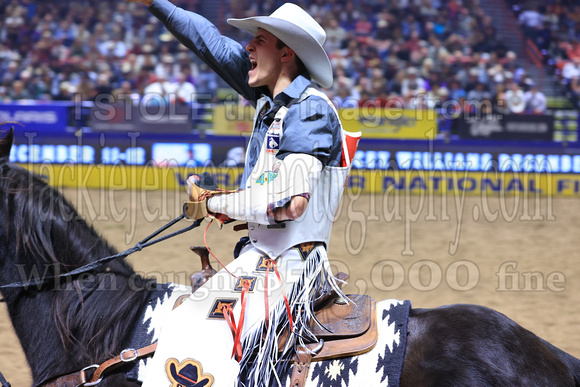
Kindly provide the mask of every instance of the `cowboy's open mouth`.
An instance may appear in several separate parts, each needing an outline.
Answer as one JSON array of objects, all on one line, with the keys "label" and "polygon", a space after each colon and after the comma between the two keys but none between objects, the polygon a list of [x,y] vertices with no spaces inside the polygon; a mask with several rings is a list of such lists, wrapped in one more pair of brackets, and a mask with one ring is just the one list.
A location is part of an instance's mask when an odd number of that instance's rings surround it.
[{"label": "cowboy's open mouth", "polygon": [[253,70],[257,67],[257,63],[254,59],[250,59],[251,66],[251,70]]}]

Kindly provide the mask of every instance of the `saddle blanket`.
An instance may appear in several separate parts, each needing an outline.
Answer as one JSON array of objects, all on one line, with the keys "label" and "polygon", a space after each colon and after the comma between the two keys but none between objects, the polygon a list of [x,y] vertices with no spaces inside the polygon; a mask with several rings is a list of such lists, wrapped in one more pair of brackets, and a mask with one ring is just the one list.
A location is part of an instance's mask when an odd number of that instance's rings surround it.
[{"label": "saddle blanket", "polygon": [[[407,327],[409,313],[411,306],[410,301],[386,300],[377,303],[377,328],[379,333],[377,343],[372,350],[362,355],[328,360],[311,363],[306,386],[321,387],[373,386],[398,387],[406,349]],[[186,294],[188,287],[172,284],[159,285],[158,291],[152,292],[150,299],[143,313],[143,324],[137,327],[133,335],[131,348],[140,348],[157,341],[158,334],[155,328],[160,326],[160,322],[167,313],[172,309],[176,299],[181,295]],[[197,386],[200,382],[207,387],[212,386],[210,375],[195,372],[198,366],[193,360],[188,363],[170,365],[170,375],[178,378],[180,382],[185,382],[184,386]],[[144,382],[147,359],[141,361],[126,375],[128,380]],[[290,386],[291,369],[286,378],[281,377],[281,385]],[[192,374],[207,379],[190,382]],[[173,384],[168,380],[168,386]],[[243,386],[243,380],[238,385]]]},{"label": "saddle blanket", "polygon": [[[191,293],[191,287],[172,283],[156,284],[156,289],[152,291],[147,302],[146,307],[142,310],[139,320],[142,323],[135,327],[129,347],[136,349],[145,347],[158,341],[160,330],[164,318],[166,318],[174,307],[177,300],[182,296],[189,296]],[[144,378],[144,372],[149,359],[145,358],[138,361],[133,368],[126,373],[126,377],[128,381],[137,382],[143,382]]]}]

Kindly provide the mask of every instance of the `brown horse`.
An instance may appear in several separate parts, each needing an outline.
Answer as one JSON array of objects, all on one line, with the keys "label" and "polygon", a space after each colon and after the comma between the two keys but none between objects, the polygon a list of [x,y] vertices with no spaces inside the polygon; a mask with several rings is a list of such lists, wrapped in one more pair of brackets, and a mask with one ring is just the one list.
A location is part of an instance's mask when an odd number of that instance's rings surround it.
[{"label": "brown horse", "polygon": [[[139,277],[125,261],[116,260],[92,271],[90,276],[75,276],[37,286],[7,288],[2,285],[37,276],[51,276],[68,271],[117,252],[88,225],[63,196],[38,177],[8,162],[12,139],[11,131],[0,142],[0,287],[14,327],[31,368],[34,386],[39,386],[59,376],[74,372],[94,363],[99,364],[129,346],[135,329],[144,323],[141,319],[153,292],[161,288],[152,280]],[[430,309],[411,309],[406,329],[407,343],[399,386],[580,386],[580,361],[543,340],[496,311],[476,305],[454,305]],[[341,360],[354,366],[338,385],[328,381],[316,366],[311,367],[311,377],[307,385],[328,385],[375,386],[381,383],[368,382],[369,375],[361,375],[362,363],[367,361],[376,374],[385,374],[379,363],[384,360],[385,346],[376,352]],[[130,386],[136,384],[127,380],[126,374],[133,366],[129,364],[107,375],[99,385],[104,386]],[[380,329],[379,337],[387,333]]]}]

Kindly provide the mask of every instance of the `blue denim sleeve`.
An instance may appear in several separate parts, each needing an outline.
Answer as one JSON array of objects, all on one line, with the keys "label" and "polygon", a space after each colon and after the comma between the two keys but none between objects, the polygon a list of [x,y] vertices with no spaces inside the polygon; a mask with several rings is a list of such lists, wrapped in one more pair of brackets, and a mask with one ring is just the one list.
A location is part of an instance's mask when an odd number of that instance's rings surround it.
[{"label": "blue denim sleeve", "polygon": [[167,0],[155,0],[149,8],[150,13],[157,17],[174,36],[184,45],[192,51],[212,69],[237,92],[254,105],[258,98],[256,90],[248,85],[248,72],[251,67],[247,51],[237,42],[227,37],[221,35],[217,28],[210,22],[202,16],[175,6]]},{"label": "blue denim sleeve", "polygon": [[340,123],[334,111],[324,99],[315,96],[311,96],[303,101],[290,107],[283,121],[283,132],[277,158],[284,159],[289,153],[302,153],[314,156],[325,166],[336,166],[340,165],[342,137],[341,139]]}]

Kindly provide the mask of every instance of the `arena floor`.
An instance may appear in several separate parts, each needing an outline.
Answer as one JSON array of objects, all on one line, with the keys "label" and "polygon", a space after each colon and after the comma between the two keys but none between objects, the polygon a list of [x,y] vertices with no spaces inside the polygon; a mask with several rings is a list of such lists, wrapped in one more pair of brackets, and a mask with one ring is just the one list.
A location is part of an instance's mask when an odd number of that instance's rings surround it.
[{"label": "arena floor", "polygon": [[[336,269],[351,274],[347,291],[366,293],[377,299],[410,299],[415,307],[433,307],[446,304],[461,303],[481,304],[498,310],[558,347],[580,358],[580,328],[578,321],[580,298],[580,269],[577,243],[580,226],[580,199],[471,197],[453,196],[446,197],[390,196],[361,196],[347,195],[343,201],[340,216],[334,225],[330,257]],[[185,196],[180,192],[75,190],[66,188],[65,193],[78,207],[81,213],[110,241],[122,251],[177,215]],[[203,230],[197,229],[188,234],[152,247],[129,258],[136,269],[163,281],[186,282],[190,273],[200,269],[199,261],[189,250],[189,246],[203,244]],[[25,360],[9,322],[5,307],[0,305],[0,370],[15,387],[30,385],[31,380]],[[220,258],[229,262],[233,245],[241,235],[227,226],[221,231],[213,224],[208,231],[208,244]]]}]

